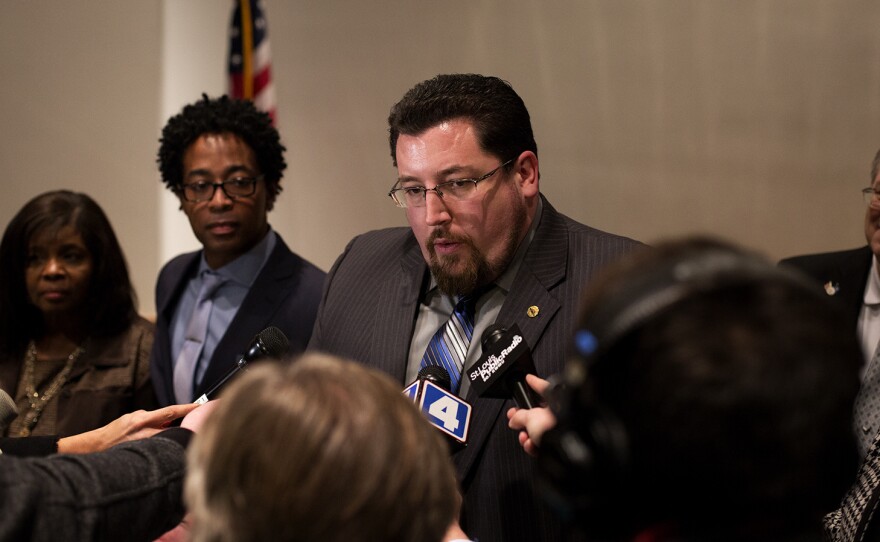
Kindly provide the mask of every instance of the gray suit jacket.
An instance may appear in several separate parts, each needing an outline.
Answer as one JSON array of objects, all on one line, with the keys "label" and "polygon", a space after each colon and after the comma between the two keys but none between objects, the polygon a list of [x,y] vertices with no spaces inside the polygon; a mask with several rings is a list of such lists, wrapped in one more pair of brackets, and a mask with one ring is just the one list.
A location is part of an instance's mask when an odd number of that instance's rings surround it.
[{"label": "gray suit jacket", "polygon": [[[430,276],[417,243],[409,228],[393,228],[365,233],[350,242],[329,273],[309,349],[319,350],[357,360],[390,374],[403,388],[409,350],[421,294]],[[496,322],[505,325],[517,324],[531,348],[538,375],[546,377],[562,371],[576,319],[581,290],[598,269],[641,245],[633,240],[596,230],[561,215],[544,199],[543,217]],[[466,399],[473,407],[467,447],[453,455],[464,495],[462,524],[469,536],[481,541],[558,540],[562,536],[556,516],[538,499],[534,491],[533,462],[519,446],[516,433],[507,427],[506,410],[513,405],[513,401],[478,397],[472,388]],[[526,313],[531,305],[540,308],[537,317],[529,317]]]}]

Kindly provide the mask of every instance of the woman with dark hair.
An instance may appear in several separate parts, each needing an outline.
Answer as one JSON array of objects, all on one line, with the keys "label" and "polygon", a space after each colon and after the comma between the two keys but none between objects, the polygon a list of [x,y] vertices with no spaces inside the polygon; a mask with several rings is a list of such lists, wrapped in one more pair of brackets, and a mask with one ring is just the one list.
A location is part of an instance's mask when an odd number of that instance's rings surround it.
[{"label": "woman with dark hair", "polygon": [[46,435],[66,436],[98,428],[133,410],[157,407],[149,377],[149,356],[153,340],[153,326],[136,313],[136,302],[123,253],[107,217],[94,200],[84,194],[61,190],[43,193],[27,203],[10,222],[0,242],[0,387],[14,397],[19,413],[6,430],[9,436]]}]

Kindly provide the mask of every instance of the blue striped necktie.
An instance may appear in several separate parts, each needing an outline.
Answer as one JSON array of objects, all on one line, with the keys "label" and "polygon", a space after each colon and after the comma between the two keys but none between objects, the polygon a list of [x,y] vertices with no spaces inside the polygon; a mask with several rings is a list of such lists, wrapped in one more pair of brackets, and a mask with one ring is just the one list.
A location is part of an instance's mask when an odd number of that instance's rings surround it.
[{"label": "blue striped necktie", "polygon": [[433,336],[421,361],[420,367],[435,365],[445,368],[449,374],[451,382],[451,392],[458,393],[463,365],[472,336],[474,327],[474,315],[477,295],[461,295],[449,320]]}]

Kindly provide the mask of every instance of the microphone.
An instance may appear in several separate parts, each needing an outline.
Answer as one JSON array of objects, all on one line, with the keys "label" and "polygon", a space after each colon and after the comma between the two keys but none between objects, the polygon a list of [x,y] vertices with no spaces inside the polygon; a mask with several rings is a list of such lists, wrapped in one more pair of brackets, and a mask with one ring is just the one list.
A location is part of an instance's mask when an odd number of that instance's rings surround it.
[{"label": "microphone", "polygon": [[468,403],[449,391],[451,380],[449,375],[445,368],[438,366],[427,366],[420,369],[416,380],[404,389],[403,393],[411,399],[425,415],[431,425],[449,437],[451,443],[456,448],[466,446],[472,406]]},{"label": "microphone", "polygon": [[247,371],[247,364],[266,357],[279,358],[285,355],[289,348],[289,340],[279,328],[272,326],[261,331],[254,337],[246,353],[240,356],[236,362],[223,377],[217,381],[203,394],[194,403],[203,404],[214,398],[227,381],[240,371]]},{"label": "microphone", "polygon": [[481,339],[482,349],[481,357],[468,373],[471,385],[480,396],[499,398],[508,398],[512,396],[518,408],[532,408],[541,404],[541,397],[525,383],[525,374],[537,374],[530,350],[518,327],[514,325],[508,329],[493,323],[484,332]]},{"label": "microphone", "polygon": [[18,410],[14,401],[6,391],[0,389],[0,433],[3,433],[7,427],[19,414]]}]

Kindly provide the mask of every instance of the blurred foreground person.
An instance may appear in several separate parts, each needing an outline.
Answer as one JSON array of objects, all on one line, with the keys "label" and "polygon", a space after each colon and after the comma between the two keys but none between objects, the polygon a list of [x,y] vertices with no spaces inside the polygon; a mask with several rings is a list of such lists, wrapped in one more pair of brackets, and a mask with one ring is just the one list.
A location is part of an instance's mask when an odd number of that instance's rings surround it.
[{"label": "blurred foreground person", "polygon": [[322,355],[310,354],[290,365],[267,364],[255,367],[231,385],[190,450],[186,494],[193,542],[266,540],[343,542],[376,541],[440,542],[451,525],[456,525],[459,497],[446,443],[388,377],[363,366]]},{"label": "blurred foreground person", "polygon": [[[215,403],[204,405],[174,405],[150,412],[141,411],[124,416],[100,430],[67,439],[76,442],[77,451],[101,449],[111,441],[118,442],[134,439],[100,452],[74,455],[61,454],[37,458],[21,458],[3,452],[0,457],[0,540],[63,541],[150,541],[175,526],[184,514],[182,494],[186,463],[185,449],[192,435]],[[180,427],[159,430],[186,413]],[[16,438],[7,440],[26,441],[30,438]]]},{"label": "blurred foreground person", "polygon": [[862,352],[853,329],[834,304],[799,276],[778,268],[756,256],[714,240],[694,239],[664,244],[609,268],[586,292],[579,327],[574,336],[573,354],[560,385],[546,392],[556,420],[544,409],[507,413],[526,448],[537,452],[544,492],[569,521],[573,532],[590,540],[641,541],[822,541],[822,516],[836,506],[855,473],[857,453],[850,425]]}]

